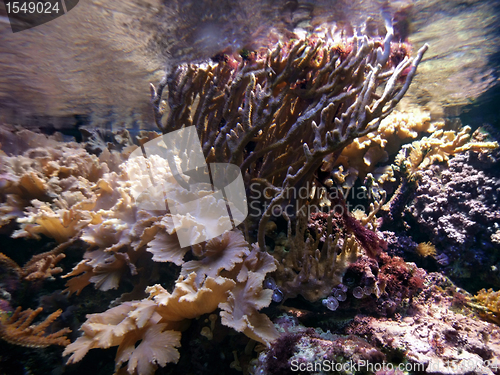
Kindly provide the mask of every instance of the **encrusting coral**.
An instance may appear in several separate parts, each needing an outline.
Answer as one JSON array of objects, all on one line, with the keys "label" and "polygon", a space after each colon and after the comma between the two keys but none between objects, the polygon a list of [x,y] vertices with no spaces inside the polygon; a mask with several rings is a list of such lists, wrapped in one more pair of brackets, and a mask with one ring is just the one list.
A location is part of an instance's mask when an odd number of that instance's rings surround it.
[{"label": "encrusting coral", "polygon": [[[414,231],[425,234],[422,240],[431,240],[436,248],[438,258],[443,259],[442,265],[451,278],[468,279],[476,269],[484,267],[484,271],[477,275],[475,281],[487,282],[487,286],[497,288],[500,284],[500,276],[498,269],[500,260],[497,249],[492,237],[500,223],[499,190],[500,182],[497,172],[497,157],[479,152],[468,151],[457,155],[448,161],[447,166],[433,165],[419,173],[420,177],[413,204],[405,209],[405,220]],[[479,283],[478,288],[486,285]]]},{"label": "encrusting coral", "polygon": [[[415,193],[418,184],[420,184],[429,170],[436,167],[428,168],[436,163],[447,163],[454,156],[459,156],[467,151],[473,152],[486,153],[499,147],[497,142],[486,142],[482,139],[480,140],[476,139],[470,135],[471,128],[466,126],[457,131],[450,130],[446,131],[441,129],[437,130],[429,136],[413,142],[403,147],[396,156],[394,164],[391,168],[385,171],[386,176],[378,177],[382,181],[395,181],[394,174],[399,175],[400,181],[399,185],[388,202],[381,209],[386,212],[384,220],[388,224],[401,217],[406,205]],[[452,159],[451,164],[455,163]]]}]

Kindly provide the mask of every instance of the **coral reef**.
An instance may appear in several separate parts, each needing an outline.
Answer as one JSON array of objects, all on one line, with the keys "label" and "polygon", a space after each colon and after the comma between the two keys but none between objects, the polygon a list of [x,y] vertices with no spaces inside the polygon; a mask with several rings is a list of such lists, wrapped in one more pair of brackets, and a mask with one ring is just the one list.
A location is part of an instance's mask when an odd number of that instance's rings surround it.
[{"label": "coral reef", "polygon": [[[406,374],[395,365],[413,365],[416,373],[490,373],[500,351],[499,292],[480,288],[500,286],[499,146],[480,131],[441,121],[431,121],[430,108],[398,106],[407,92],[428,47],[425,43],[414,55],[407,40],[411,8],[404,9],[391,20],[392,3],[383,5],[381,19],[369,17],[360,29],[351,29],[349,23],[315,26],[312,4],[286,1],[285,23],[301,27],[293,32],[239,29],[235,37],[254,41],[243,48],[218,48],[217,29],[202,38],[188,33],[169,47],[174,60],[157,86],[150,84],[153,119],[160,132],[138,130],[132,113],[128,130],[81,126],[81,143],[57,133],[49,136],[7,125],[0,128],[0,374],[50,373],[32,363],[57,357],[50,372],[146,375],[156,373],[219,373],[223,364],[228,373],[260,374],[319,373]],[[249,24],[238,11],[253,8],[248,4],[227,10],[236,20],[225,20],[224,27]],[[16,359],[16,370],[4,370],[5,358],[23,348],[27,359]],[[241,180],[241,193],[229,200],[224,187]],[[230,206],[237,199],[249,217],[238,219]],[[435,270],[445,272],[477,296],[473,297]],[[211,59],[179,63],[179,53]],[[200,12],[212,5],[191,3],[172,12],[198,8]],[[208,25],[220,13],[206,14],[200,24]],[[473,364],[478,368],[455,371],[449,367]],[[237,180],[230,179],[230,167],[237,171]],[[32,324],[46,310],[45,320]],[[369,370],[391,364],[393,369]],[[474,269],[481,275],[471,281]]]},{"label": "coral reef", "polygon": [[[18,277],[20,282],[40,286],[64,270],[70,315],[77,309],[79,322],[89,312],[80,329],[81,335],[63,350],[69,365],[89,360],[91,349],[116,347],[115,373],[152,374],[160,367],[181,362],[185,334],[192,338],[191,324],[199,328],[198,339],[211,341],[217,333],[214,323],[240,333],[249,349],[241,357],[235,349],[233,367],[240,369],[257,341],[259,350],[293,343],[297,361],[313,361],[323,357],[384,362],[384,353],[359,337],[299,330],[288,337],[271,319],[276,313],[276,303],[290,301],[319,307],[323,313],[360,311],[387,317],[402,314],[413,307],[414,298],[423,287],[424,271],[400,258],[385,254],[386,243],[378,233],[378,214],[387,196],[378,177],[377,164],[396,152],[403,142],[435,130],[426,116],[397,114],[388,118],[409,87],[427,44],[411,59],[407,46],[394,46],[392,26],[387,22],[385,39],[368,35],[342,38],[330,30],[300,38],[295,35],[238,56],[225,51],[210,61],[174,66],[151,93],[156,124],[164,134],[193,126],[201,142],[203,163],[230,163],[239,167],[249,200],[249,218],[237,229],[227,230],[219,214],[228,202],[214,196],[212,183],[200,183],[200,189],[187,189],[183,177],[196,179],[202,168],[184,169],[194,158],[186,148],[180,155],[147,154],[145,150],[161,144],[166,138],[143,132],[134,140],[126,131],[110,133],[84,128],[85,143],[63,142],[58,135],[47,137],[26,131],[4,136],[18,142],[16,153],[6,149],[2,155],[0,195],[2,232],[17,241],[42,241],[59,244],[53,250],[24,255],[29,259],[21,268],[5,254],[0,264]],[[344,195],[331,196],[342,189],[339,175],[345,180],[365,175],[377,192],[367,211],[350,212]],[[466,145],[466,133],[444,133],[440,131],[420,143],[437,138],[448,154],[480,146]],[[59,309],[38,326],[30,327],[32,335],[66,344],[67,327],[45,336],[45,328],[62,313]],[[92,284],[104,301],[94,310],[82,312],[84,304],[76,305]],[[39,311],[16,312],[4,327],[26,328]],[[176,202],[193,202],[189,215],[182,215],[174,210]],[[210,328],[194,323],[210,315]],[[357,171],[348,176],[332,166]],[[273,349],[262,356],[273,362]],[[307,347],[314,347],[318,350],[306,357]],[[191,174],[179,176],[179,170],[189,170]],[[306,196],[292,194],[303,189]]]}]

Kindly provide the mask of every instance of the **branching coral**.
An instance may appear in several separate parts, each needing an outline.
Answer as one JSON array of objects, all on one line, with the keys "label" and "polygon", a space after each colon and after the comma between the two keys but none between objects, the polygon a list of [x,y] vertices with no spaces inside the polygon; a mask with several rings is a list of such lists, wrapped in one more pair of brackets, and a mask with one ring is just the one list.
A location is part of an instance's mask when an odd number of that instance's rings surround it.
[{"label": "branching coral", "polygon": [[42,348],[51,345],[58,345],[65,346],[69,344],[69,341],[65,335],[71,331],[67,327],[53,333],[47,333],[46,331],[53,322],[61,315],[62,311],[59,310],[51,314],[42,322],[35,325],[31,325],[32,321],[41,313],[42,307],[35,310],[29,309],[21,311],[21,307],[18,307],[11,317],[0,323],[0,338],[12,344],[30,347]]},{"label": "branching coral", "polygon": [[427,114],[415,111],[410,113],[406,112],[394,112],[382,121],[378,129],[361,137],[354,139],[353,142],[346,146],[336,161],[332,166],[331,156],[326,158],[327,163],[322,167],[325,170],[333,169],[332,173],[338,185],[346,189],[350,189],[358,176],[362,181],[368,173],[376,173],[376,167],[378,163],[388,161],[389,156],[397,152],[403,143],[416,138],[420,135],[428,132],[430,133],[445,125],[442,123],[431,123],[430,118]]},{"label": "branching coral", "polygon": [[470,134],[471,128],[465,125],[459,132],[438,130],[434,132],[431,136],[422,138],[421,140],[414,142],[409,146],[405,147],[396,157],[395,164],[412,178],[420,171],[422,171],[435,162],[440,162],[447,161],[450,156],[470,150],[475,151],[482,151],[494,149],[498,147],[498,142],[480,142],[470,141]]},{"label": "branching coral", "polygon": [[21,269],[15,262],[4,254],[0,252],[0,264],[4,264],[8,269],[9,271],[13,272],[23,279],[29,281],[41,279],[52,278],[56,274],[62,272],[62,268],[55,266],[66,256],[62,252],[75,241],[68,241],[58,246],[50,251],[34,255]]},{"label": "branching coral", "polygon": [[[382,53],[373,40],[364,38],[350,40],[346,48],[332,42],[311,38],[287,42],[259,52],[253,61],[179,66],[163,79],[157,90],[152,86],[152,96],[157,124],[164,133],[195,124],[208,162],[231,162],[240,166],[246,182],[262,184],[274,192],[271,201],[259,219],[258,244],[265,249],[265,229],[273,210],[285,200],[288,191],[311,183],[316,170],[320,167],[325,156],[333,154],[333,162],[353,139],[366,135],[376,130],[384,118],[388,116],[407,90],[427,46],[422,47],[414,60],[406,58],[392,71],[387,71],[386,62],[390,51],[390,38],[387,38],[386,54]],[[168,107],[161,105],[163,92],[168,87]],[[375,90],[385,82],[385,86],[379,97]],[[400,77],[405,79],[403,86],[398,84]]]}]

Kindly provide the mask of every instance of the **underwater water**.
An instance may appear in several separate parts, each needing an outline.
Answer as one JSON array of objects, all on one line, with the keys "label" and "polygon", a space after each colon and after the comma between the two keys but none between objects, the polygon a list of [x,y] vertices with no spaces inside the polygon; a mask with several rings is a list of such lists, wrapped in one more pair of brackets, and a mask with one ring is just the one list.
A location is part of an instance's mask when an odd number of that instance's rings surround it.
[{"label": "underwater water", "polygon": [[47,2],[4,0],[0,5],[0,374],[8,374],[403,374],[500,374],[500,140],[499,85],[500,9],[496,1],[303,1],[51,0]]}]

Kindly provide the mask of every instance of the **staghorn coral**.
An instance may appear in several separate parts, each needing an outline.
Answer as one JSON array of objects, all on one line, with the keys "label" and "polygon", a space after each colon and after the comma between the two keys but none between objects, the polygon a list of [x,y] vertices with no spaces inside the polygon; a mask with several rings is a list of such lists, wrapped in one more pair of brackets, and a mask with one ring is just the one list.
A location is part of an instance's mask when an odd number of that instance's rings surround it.
[{"label": "staghorn coral", "polygon": [[[255,58],[238,62],[231,57],[213,64],[178,66],[164,78],[157,88],[150,86],[157,125],[164,133],[195,124],[208,162],[229,162],[239,165],[247,185],[255,183],[272,190],[273,195],[263,214],[258,216],[258,244],[265,249],[265,230],[274,208],[286,201],[286,193],[291,189],[311,185],[314,174],[321,165],[325,156],[333,154],[333,162],[346,146],[355,139],[376,130],[384,118],[388,116],[407,90],[427,46],[422,47],[414,60],[405,58],[392,70],[386,64],[389,57],[392,34],[388,32],[383,48],[367,37],[340,42],[314,37],[289,41],[258,51]],[[376,88],[385,82],[385,86],[380,96],[375,95]],[[168,88],[168,98],[162,103],[163,90]],[[404,84],[397,83],[399,78],[404,79]]]},{"label": "staghorn coral", "polygon": [[41,348],[51,345],[67,346],[70,342],[65,335],[72,331],[67,327],[53,333],[47,333],[46,331],[49,327],[61,314],[63,310],[58,310],[50,315],[43,321],[35,325],[30,325],[43,309],[40,307],[35,310],[29,309],[21,311],[21,307],[18,307],[12,315],[4,321],[0,322],[0,338],[12,344],[21,346]]}]

